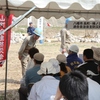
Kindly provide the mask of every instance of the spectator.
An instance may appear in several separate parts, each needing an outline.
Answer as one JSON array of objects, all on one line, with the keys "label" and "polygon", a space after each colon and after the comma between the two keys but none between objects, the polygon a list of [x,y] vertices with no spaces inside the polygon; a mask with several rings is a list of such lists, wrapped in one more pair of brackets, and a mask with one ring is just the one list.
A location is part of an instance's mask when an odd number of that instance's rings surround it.
[{"label": "spectator", "polygon": [[34,65],[35,63],[34,67],[33,67],[30,69],[26,71],[26,75],[25,79],[26,85],[28,88],[28,84],[34,82],[34,83],[40,80],[41,78],[41,76],[37,74],[37,71],[40,70],[40,66],[41,64],[44,60],[44,55],[40,53],[36,53],[34,56]]},{"label": "spectator", "polygon": [[59,80],[60,80],[60,68],[58,60],[57,60],[54,58],[50,59],[49,58],[49,62],[51,62],[53,66],[56,70],[56,74],[54,74],[54,77]]},{"label": "spectator", "polygon": [[29,49],[30,49],[35,46],[36,40],[41,36],[41,32],[42,32],[40,28],[36,28],[33,35],[29,36],[26,38],[24,40],[22,44],[18,53],[19,60],[21,61],[22,69],[22,73],[23,77],[25,73],[25,69],[27,64],[27,58]]},{"label": "spectator", "polygon": [[60,68],[60,73],[61,77],[67,73],[72,71],[71,70],[67,65],[66,67],[66,56],[63,54],[59,54],[59,56],[58,54],[56,58],[59,62]]},{"label": "spectator", "polygon": [[67,67],[68,65],[71,69],[72,70],[73,70],[79,65],[83,63],[83,62],[78,56],[79,49],[77,45],[71,45],[69,48],[68,52],[67,61]]},{"label": "spectator", "polygon": [[34,54],[39,53],[39,50],[35,47],[31,48],[28,52],[29,56],[30,56],[26,70],[26,71],[34,66],[34,60],[33,62],[34,58],[33,59],[34,55]]},{"label": "spectator", "polygon": [[[34,55],[34,54],[39,53],[39,50],[36,48],[35,47],[31,48],[28,52],[29,56],[30,56],[26,70],[26,71],[33,67],[34,67],[34,60],[33,62],[34,58],[33,59]],[[25,74],[21,80],[21,86],[26,86],[25,82],[25,78],[26,72]],[[30,60],[30,58],[31,58],[31,59]]]},{"label": "spectator", "polygon": [[35,63],[34,67],[33,67],[26,71],[25,82],[26,86],[24,87],[20,87],[19,92],[20,100],[27,100],[28,86],[30,83],[35,83],[41,79],[43,77],[39,75],[38,76],[37,71],[40,70],[40,66],[44,59],[44,55],[40,53],[36,53],[34,56],[34,65]]},{"label": "spectator", "polygon": [[96,62],[97,62],[99,67],[98,66],[98,70],[99,74],[91,77],[92,79],[100,84],[100,48],[92,47],[91,48],[93,51],[93,55],[94,53],[93,57]]},{"label": "spectator", "polygon": [[57,92],[61,94],[57,96],[59,97],[56,96],[54,100],[60,100],[60,99],[62,96],[62,94],[65,99],[66,100],[88,100],[88,83],[86,77],[81,73],[77,71],[73,71],[73,72],[68,73],[61,78],[59,85],[59,90],[58,88],[59,92],[57,90]]},{"label": "spectator", "polygon": [[[100,100],[100,93],[99,95],[100,91],[100,85],[99,84],[88,77],[87,78],[89,91],[88,92],[88,96],[89,100]],[[87,74],[83,67],[80,67],[75,70],[77,70],[84,74],[86,77]]]},{"label": "spectator", "polygon": [[33,27],[33,23],[31,22],[30,21],[29,26],[27,29],[28,36],[31,35],[35,34],[34,33],[35,28]]},{"label": "spectator", "polygon": [[91,49],[85,49],[83,52],[83,60],[86,62],[82,64],[77,67],[80,67],[84,68],[85,72],[86,70],[87,76],[92,76],[98,74],[98,64],[94,61],[93,56],[93,50]]},{"label": "spectator", "polygon": [[65,27],[60,31],[61,39],[61,50],[62,54],[66,53],[68,50],[68,46],[70,43],[70,33],[68,29],[67,28],[69,21],[73,20],[70,18],[66,18],[65,25]]},{"label": "spectator", "polygon": [[56,69],[53,67],[52,63],[48,62],[43,62],[45,63],[42,63],[39,71],[38,72],[39,75],[42,75],[43,78],[38,82],[34,84],[34,85],[31,90],[30,94],[28,98],[28,100],[50,100],[51,95],[55,95],[56,93],[57,88],[59,83],[59,81],[52,76],[57,73]]}]

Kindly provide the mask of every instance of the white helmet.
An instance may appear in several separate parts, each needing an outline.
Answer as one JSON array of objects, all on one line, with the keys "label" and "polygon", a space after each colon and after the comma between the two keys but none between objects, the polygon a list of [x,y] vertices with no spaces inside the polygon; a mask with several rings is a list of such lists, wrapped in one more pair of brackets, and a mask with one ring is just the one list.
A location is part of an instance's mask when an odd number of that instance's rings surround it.
[{"label": "white helmet", "polygon": [[77,53],[79,52],[79,49],[77,45],[71,45],[69,49],[71,51]]}]

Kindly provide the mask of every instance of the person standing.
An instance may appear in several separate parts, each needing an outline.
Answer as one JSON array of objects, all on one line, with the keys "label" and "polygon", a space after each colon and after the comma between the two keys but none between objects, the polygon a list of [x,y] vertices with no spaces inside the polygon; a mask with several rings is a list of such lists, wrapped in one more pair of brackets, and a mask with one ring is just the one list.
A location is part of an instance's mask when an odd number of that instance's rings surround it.
[{"label": "person standing", "polygon": [[35,27],[34,29],[33,24],[31,21],[29,24],[29,27],[27,29],[28,36],[34,34]]},{"label": "person standing", "polygon": [[65,27],[60,31],[61,39],[61,48],[60,46],[61,50],[62,55],[63,54],[68,52],[68,46],[70,43],[70,33],[68,29],[67,28],[69,21],[73,20],[71,18],[67,18],[65,22]]},{"label": "person standing", "polygon": [[35,47],[36,40],[38,40],[41,35],[42,30],[40,28],[36,28],[34,31],[34,34],[29,36],[25,38],[22,44],[18,53],[18,57],[21,62],[22,68],[22,73],[23,77],[25,73],[25,69],[27,65],[27,58],[29,49],[32,49],[30,48]]}]

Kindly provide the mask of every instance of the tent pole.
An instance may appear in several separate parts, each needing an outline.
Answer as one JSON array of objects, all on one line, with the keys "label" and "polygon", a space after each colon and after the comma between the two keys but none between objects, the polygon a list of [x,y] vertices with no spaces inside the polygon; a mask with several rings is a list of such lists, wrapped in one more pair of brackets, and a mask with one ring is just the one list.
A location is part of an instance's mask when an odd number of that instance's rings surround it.
[{"label": "tent pole", "polygon": [[8,58],[8,30],[15,26],[17,24],[26,17],[29,13],[33,11],[36,7],[35,6],[32,8],[18,19],[9,26],[8,25],[8,18],[10,14],[8,7],[5,13],[6,19],[6,29],[0,32],[0,35],[4,34],[6,31],[6,63],[5,76],[5,89],[4,100],[7,100],[6,95],[7,97],[7,72]]},{"label": "tent pole", "polygon": [[30,13],[37,7],[35,6],[32,8],[23,15],[18,19],[9,26],[4,30],[0,32],[0,35],[4,34],[6,31],[13,27],[21,21]]},{"label": "tent pole", "polygon": [[[8,64],[8,29],[5,34],[6,34],[6,62],[5,75],[5,93],[4,100],[6,100],[7,90],[7,76],[8,70],[7,72]],[[8,9],[5,13],[6,19],[6,27],[8,27],[8,18],[10,14],[9,15],[9,11]]]},{"label": "tent pole", "polygon": [[[7,72],[8,65],[7,67],[8,63],[8,29],[5,34],[6,34],[6,63],[5,76],[5,89],[4,100],[6,100],[7,90],[7,74],[8,70]],[[8,20],[10,13],[9,14],[8,4],[8,0],[6,0],[6,9],[5,13],[6,19],[6,23],[5,21],[6,25],[5,25],[7,29],[8,25]]]}]

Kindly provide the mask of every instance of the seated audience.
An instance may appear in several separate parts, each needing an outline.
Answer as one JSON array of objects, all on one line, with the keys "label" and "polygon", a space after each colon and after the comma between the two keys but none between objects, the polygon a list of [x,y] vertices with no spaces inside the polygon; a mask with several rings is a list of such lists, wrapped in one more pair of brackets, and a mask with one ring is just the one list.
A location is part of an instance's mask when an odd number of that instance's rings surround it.
[{"label": "seated audience", "polygon": [[[88,96],[89,100],[100,100],[100,93],[99,95],[100,91],[100,85],[99,84],[88,77],[87,78],[89,91],[88,92]],[[83,67],[80,67],[75,70],[77,70],[84,74],[86,77],[87,74]]]},{"label": "seated audience", "polygon": [[[34,54],[39,53],[39,50],[36,48],[35,47],[31,48],[28,52],[29,56],[30,56],[26,70],[27,71],[29,69],[33,67],[34,65],[34,63],[33,58]],[[21,80],[21,86],[25,86],[26,85],[25,82],[25,78],[26,72],[25,73],[25,74]]]},{"label": "seated audience", "polygon": [[77,45],[71,45],[69,48],[68,52],[67,61],[67,67],[68,65],[71,69],[72,70],[73,70],[79,65],[83,63],[83,62],[78,56],[79,49]]},{"label": "seated audience", "polygon": [[98,64],[94,61],[93,56],[93,50],[91,49],[85,49],[83,52],[83,60],[86,62],[82,64],[77,67],[81,67],[84,68],[85,72],[86,70],[87,76],[93,76],[98,74]]},{"label": "seated audience", "polygon": [[38,82],[34,84],[31,90],[30,94],[28,98],[28,100],[50,100],[51,95],[55,95],[56,93],[59,82],[60,81],[55,78],[54,77],[53,75],[57,73],[58,73],[54,67],[53,67],[52,63],[48,62],[43,62],[41,65],[40,69],[37,73],[42,76],[42,79]]},{"label": "seated audience", "polygon": [[99,74],[91,77],[92,79],[100,84],[100,48],[92,47],[90,48],[92,49],[94,53],[93,57],[95,61],[96,63],[97,61],[99,68],[98,66],[98,70]]},{"label": "seated audience", "polygon": [[66,99],[64,100],[88,100],[88,83],[86,78],[82,73],[77,71],[73,71],[73,72],[68,73],[62,77],[60,81],[58,90],[56,96],[54,100],[60,100],[61,97],[64,96],[62,97]]},{"label": "seated audience", "polygon": [[34,64],[33,59],[34,59],[33,56],[34,58],[34,54],[39,53],[39,50],[35,47],[31,48],[28,52],[29,56],[30,56],[26,70],[26,71],[34,66]]},{"label": "seated audience", "polygon": [[40,53],[36,53],[34,56],[34,66],[30,69],[26,71],[26,75],[25,80],[26,86],[28,86],[28,84],[34,82],[34,83],[38,81],[42,78],[41,76],[37,74],[37,71],[40,70],[40,66],[44,59],[44,55]]},{"label": "seated audience", "polygon": [[54,75],[55,78],[59,80],[60,80],[60,68],[58,60],[54,58],[50,59],[49,58],[49,62],[51,62],[53,66],[56,70],[57,73],[55,74]]},{"label": "seated audience", "polygon": [[66,56],[63,54],[59,54],[59,56],[58,54],[56,58],[59,62],[60,68],[60,75],[61,77],[67,73],[72,71],[71,70],[67,65],[66,67]]},{"label": "seated audience", "polygon": [[27,100],[28,86],[30,83],[35,83],[40,80],[41,80],[42,76],[38,75],[37,72],[39,69],[40,71],[40,66],[44,59],[44,55],[40,53],[36,53],[33,58],[34,58],[33,62],[34,60],[34,66],[33,67],[26,71],[25,82],[26,86],[20,87],[19,91],[19,95],[20,99],[18,100]]}]

